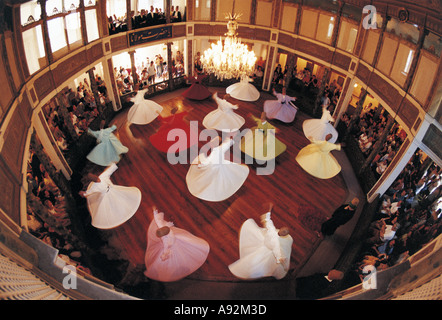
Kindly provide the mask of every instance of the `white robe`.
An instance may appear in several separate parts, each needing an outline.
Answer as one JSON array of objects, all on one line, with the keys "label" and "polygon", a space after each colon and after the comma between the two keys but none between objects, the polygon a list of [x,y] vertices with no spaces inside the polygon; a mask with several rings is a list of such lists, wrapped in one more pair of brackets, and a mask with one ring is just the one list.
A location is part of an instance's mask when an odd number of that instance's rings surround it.
[{"label": "white robe", "polygon": [[311,119],[303,121],[303,130],[306,137],[312,141],[314,140],[323,141],[328,134],[332,134],[332,138],[327,141],[334,144],[337,141],[338,135],[337,131],[330,122],[334,122],[334,119],[326,108],[323,108],[323,112],[320,119]]},{"label": "white robe", "polygon": [[260,95],[260,93],[255,86],[250,83],[250,81],[254,81],[248,77],[244,77],[237,83],[235,83],[231,85],[226,88],[226,93],[233,97],[234,98],[243,101],[255,101],[259,99]]},{"label": "white robe", "polygon": [[296,98],[274,92],[274,94],[277,98],[277,100],[268,100],[264,102],[263,111],[266,112],[266,117],[269,119],[276,119],[286,123],[291,123],[295,118],[298,108],[291,102],[296,100]]},{"label": "white robe", "polygon": [[[205,240],[196,236],[185,230],[175,227],[172,222],[168,222],[164,220],[164,212],[154,211],[154,219],[149,226],[147,234],[147,246],[145,256],[146,271],[144,273],[148,278],[164,282],[176,281],[186,277],[202,266],[206,260],[210,250],[209,243]],[[160,228],[166,226],[171,229],[168,234],[160,238],[156,235],[156,231]]]},{"label": "white robe", "polygon": [[145,90],[141,90],[137,92],[136,96],[130,100],[135,104],[129,109],[128,116],[128,120],[129,124],[133,123],[134,124],[142,125],[147,124],[153,121],[163,111],[163,107],[154,101],[145,99],[144,96],[147,90],[146,88]]},{"label": "white robe", "polygon": [[[186,176],[186,181],[188,189],[192,195],[203,200],[210,201],[223,201],[231,196],[242,186],[249,174],[249,169],[247,165],[235,163],[224,159],[224,155],[233,143],[233,139],[223,143],[211,151],[210,155],[206,157],[204,153],[199,154],[192,163]],[[198,165],[198,159],[202,163]]]},{"label": "white robe", "polygon": [[273,277],[277,279],[281,279],[287,274],[290,264],[291,249],[293,241],[292,237],[288,235],[282,237],[278,235],[278,231],[270,218],[270,211],[266,215],[264,228],[259,227],[253,219],[249,219],[244,222],[240,230],[239,247],[239,252],[240,258],[236,261],[228,266],[230,271],[237,277],[243,279],[254,279],[266,277]]},{"label": "white robe", "polygon": [[122,224],[131,218],[136,212],[141,202],[141,192],[138,188],[115,185],[111,182],[110,177],[118,168],[116,164],[114,163],[107,167],[99,177],[101,181],[99,182],[91,182],[88,187],[84,195],[87,199],[88,208],[91,215],[93,226],[100,229],[108,229],[116,227]]},{"label": "white robe", "polygon": [[209,129],[213,129],[221,131],[235,131],[240,129],[245,123],[245,119],[241,116],[237,114],[232,110],[238,109],[238,105],[234,105],[223,99],[218,98],[217,93],[212,96],[218,105],[217,109],[212,111],[205,116],[202,122],[205,128]]}]

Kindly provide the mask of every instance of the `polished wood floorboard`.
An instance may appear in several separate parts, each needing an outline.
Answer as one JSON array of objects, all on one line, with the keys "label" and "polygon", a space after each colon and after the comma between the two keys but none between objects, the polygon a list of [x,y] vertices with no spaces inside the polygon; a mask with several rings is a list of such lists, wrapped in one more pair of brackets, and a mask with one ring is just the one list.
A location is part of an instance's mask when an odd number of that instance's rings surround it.
[{"label": "polished wood floorboard", "polygon": [[[190,164],[169,164],[165,155],[154,148],[148,139],[161,125],[158,119],[147,125],[127,125],[127,110],[122,111],[113,121],[118,127],[118,135],[122,143],[130,149],[118,164],[119,168],[111,177],[115,184],[138,187],[142,193],[142,202],[136,214],[124,224],[107,232],[110,239],[110,243],[116,247],[121,257],[128,260],[134,265],[144,265],[147,229],[152,219],[152,207],[155,206],[165,213],[165,219],[173,222],[175,226],[186,230],[208,241],[210,248],[209,256],[203,266],[189,277],[195,279],[236,281],[227,266],[239,258],[238,233],[243,222],[252,217],[259,223],[259,216],[266,212],[265,206],[269,201],[274,203],[272,218],[276,227],[286,226],[290,228],[293,241],[291,260],[291,274],[296,274],[319,243],[320,239],[317,232],[306,227],[302,222],[304,215],[316,212],[320,219],[324,219],[346,200],[347,190],[344,180],[340,174],[331,179],[323,180],[311,176],[298,165],[295,158],[300,149],[307,145],[308,141],[302,133],[302,122],[309,117],[299,111],[293,123],[285,124],[276,120],[270,122],[280,130],[276,136],[287,145],[287,150],[278,159],[274,173],[269,175],[256,175],[256,165],[249,165],[250,173],[245,183],[233,196],[222,202],[208,202],[192,196],[188,190],[185,179]],[[172,107],[179,107],[179,112],[184,110],[188,112],[186,119],[198,121],[199,130],[203,130],[202,121],[205,115],[217,107],[215,101],[211,98],[201,101],[194,101],[183,98],[178,94],[160,103],[164,108],[161,115],[168,116]],[[235,111],[246,119],[245,129],[255,125],[248,115],[260,116],[264,100],[275,98],[267,93],[262,93],[259,100],[251,103],[230,99],[240,107]],[[221,88],[210,88],[212,92],[219,91],[221,98],[225,91]]]}]

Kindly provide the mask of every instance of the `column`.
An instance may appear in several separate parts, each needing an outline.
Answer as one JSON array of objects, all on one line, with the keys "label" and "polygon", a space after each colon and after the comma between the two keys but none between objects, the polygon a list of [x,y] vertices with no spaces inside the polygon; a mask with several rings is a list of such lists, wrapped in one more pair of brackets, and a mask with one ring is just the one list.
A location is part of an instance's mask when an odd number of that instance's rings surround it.
[{"label": "column", "polygon": [[382,46],[384,32],[385,32],[388,21],[391,20],[391,16],[390,18],[386,13],[384,17],[383,15],[383,22],[382,26],[381,31],[377,45],[377,46],[373,60],[372,65],[373,66],[375,66],[377,62],[380,52],[380,50]]},{"label": "column", "polygon": [[277,53],[277,48],[273,46],[269,46],[269,52],[266,60],[265,71],[263,79],[263,84],[262,89],[266,91],[272,90],[271,89],[271,83],[275,66]]},{"label": "column", "polygon": [[251,7],[250,23],[251,25],[255,25],[256,23],[256,14],[257,4],[257,0],[252,0]]},{"label": "column", "polygon": [[173,91],[174,89],[174,79],[172,73],[172,59],[173,61],[172,52],[172,42],[168,42],[167,45],[167,61],[168,77],[168,81],[169,91]]},{"label": "column", "polygon": [[127,25],[127,29],[128,31],[132,30],[132,15],[131,4],[131,0],[126,0],[126,14],[127,18],[126,21]]},{"label": "column", "polygon": [[103,112],[103,106],[101,103],[99,94],[95,77],[93,70],[94,72],[95,67],[93,68],[88,70],[87,73],[89,74],[91,85],[91,90],[94,96],[94,99],[99,112],[101,115]]},{"label": "column", "polygon": [[296,19],[295,23],[294,34],[299,34],[300,23],[301,21],[302,16],[303,0],[300,0],[298,6]]},{"label": "column", "polygon": [[404,85],[404,89],[407,93],[411,85],[412,81],[418,62],[421,50],[422,49],[425,38],[429,33],[423,26],[420,30],[420,33],[419,38],[414,56],[408,74],[406,81]]},{"label": "column", "polygon": [[287,61],[288,69],[286,75],[285,75],[283,80],[284,82],[284,87],[288,88],[292,78],[292,74],[297,60],[297,56],[296,55],[292,53],[288,53]]},{"label": "column", "polygon": [[79,7],[80,19],[81,25],[81,29],[82,39],[83,45],[86,45],[88,42],[86,24],[85,16],[84,1],[86,0],[80,0]]},{"label": "column", "polygon": [[49,36],[48,31],[47,21],[46,6],[46,0],[42,0],[41,2],[40,0],[41,10],[42,29],[43,35],[43,40],[46,52],[48,58],[48,62],[50,65],[53,61],[53,56],[51,48]]},{"label": "column", "polygon": [[326,85],[327,85],[329,78],[330,70],[331,72],[330,68],[326,67],[325,68],[322,79],[320,84],[319,91],[316,98],[313,113],[313,115],[318,115],[321,111],[322,109],[321,100],[324,94]]},{"label": "column", "polygon": [[134,85],[138,83],[138,76],[136,67],[135,62],[135,56],[134,58],[135,51],[129,51],[130,58],[131,64],[131,69],[132,77]]},{"label": "column", "polygon": [[330,45],[335,48],[337,40],[339,32],[340,27],[340,23],[342,12],[342,8],[343,10],[344,3],[340,1],[339,4],[339,8],[337,13],[335,27],[333,31],[331,43]]},{"label": "column", "polygon": [[342,115],[346,111],[351,100],[353,91],[354,85],[357,81],[355,79],[351,77],[347,77],[345,81],[345,83],[343,87],[343,91],[341,92],[339,100],[333,115],[337,115],[335,117],[336,120],[334,126],[337,127],[340,121],[340,119]]},{"label": "column", "polygon": [[364,89],[361,89],[361,96],[357,106],[350,120],[350,122],[344,136],[344,138],[343,140],[347,138],[350,133],[355,125],[358,121],[360,117],[360,115],[363,109],[363,107],[367,93],[366,89],[362,88]]}]

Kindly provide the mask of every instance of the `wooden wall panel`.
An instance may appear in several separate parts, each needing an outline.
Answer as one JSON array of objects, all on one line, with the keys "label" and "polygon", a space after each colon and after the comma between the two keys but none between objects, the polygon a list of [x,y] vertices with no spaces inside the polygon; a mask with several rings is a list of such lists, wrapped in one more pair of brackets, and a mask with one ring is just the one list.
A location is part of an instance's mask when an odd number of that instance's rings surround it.
[{"label": "wooden wall panel", "polygon": [[284,33],[279,33],[278,40],[278,44],[284,46],[291,48],[294,48],[295,43],[295,39],[291,36]]},{"label": "wooden wall panel", "polygon": [[122,50],[128,48],[128,40],[126,36],[124,34],[123,36],[115,37],[110,40],[112,51],[117,51]]},{"label": "wooden wall panel", "polygon": [[21,172],[25,141],[30,123],[24,119],[26,118],[22,114],[23,111],[18,107],[17,107],[14,112],[5,132],[4,144],[1,151],[0,156],[8,166],[10,168],[11,172],[17,180],[17,182],[21,182]]},{"label": "wooden wall panel", "polygon": [[371,73],[372,73],[366,66],[360,63],[359,62],[358,68],[356,72],[356,76],[362,81],[366,83],[369,83]]},{"label": "wooden wall panel", "polygon": [[297,38],[299,39],[296,39],[296,49],[305,53],[305,54],[313,56],[318,58],[326,62],[331,62],[333,53],[327,48],[316,44],[306,40],[301,39]]},{"label": "wooden wall panel", "polygon": [[37,95],[37,96],[40,101],[52,91],[56,89],[52,75],[52,72],[48,71],[35,80],[34,85],[35,91]]},{"label": "wooden wall panel", "polygon": [[18,108],[20,109],[21,113],[23,116],[25,123],[27,123],[29,128],[31,121],[32,115],[33,109],[32,111],[32,106],[27,95],[25,94],[23,94],[22,99],[23,99],[19,104]]},{"label": "wooden wall panel", "polygon": [[52,71],[53,75],[54,82],[56,87],[60,86],[64,82],[78,72],[87,67],[88,63],[88,55],[86,51],[82,51],[57,65]]},{"label": "wooden wall panel", "polygon": [[9,76],[6,71],[7,70],[5,64],[4,66],[3,60],[1,57],[4,52],[0,52],[0,120],[4,117],[7,111],[13,100],[14,96],[13,90],[12,89],[10,85]]},{"label": "wooden wall panel", "polygon": [[103,51],[103,47],[101,43],[101,42],[91,47],[86,50],[87,58],[89,64],[93,63],[98,60],[102,58],[104,54]]},{"label": "wooden wall panel", "polygon": [[398,115],[401,119],[407,126],[410,130],[413,126],[419,115],[419,111],[418,108],[407,99],[405,97],[402,102],[400,107],[398,111]]},{"label": "wooden wall panel", "polygon": [[351,58],[349,56],[341,54],[342,53],[336,52],[335,51],[333,58],[333,64],[345,70],[348,70],[351,62]]},{"label": "wooden wall panel", "polygon": [[397,89],[396,89],[390,84],[380,76],[374,72],[371,75],[369,85],[373,91],[381,97],[395,113],[398,109],[402,100],[402,96],[400,94]]},{"label": "wooden wall panel", "polygon": [[[10,218],[18,225],[20,225],[19,195],[20,189],[18,182],[14,178],[8,170],[5,164],[0,159],[0,192],[2,195],[0,198],[0,209]],[[9,222],[8,220],[4,222]]]},{"label": "wooden wall panel", "polygon": [[181,37],[186,36],[186,25],[173,25],[172,28],[172,37]]}]

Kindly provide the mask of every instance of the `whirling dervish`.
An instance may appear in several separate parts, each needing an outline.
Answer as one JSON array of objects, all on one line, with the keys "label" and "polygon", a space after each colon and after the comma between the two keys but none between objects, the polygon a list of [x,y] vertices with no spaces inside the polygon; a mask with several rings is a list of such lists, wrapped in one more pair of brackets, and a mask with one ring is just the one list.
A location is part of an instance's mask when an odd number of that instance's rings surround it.
[{"label": "whirling dervish", "polygon": [[245,221],[241,227],[239,235],[239,259],[228,266],[229,270],[237,277],[243,279],[254,279],[266,277],[273,277],[279,280],[285,277],[289,270],[293,240],[287,227],[276,229],[271,218],[271,211],[274,205],[270,203],[268,212],[260,217],[263,227],[259,227],[255,221],[251,218]]},{"label": "whirling dervish", "polygon": [[[184,151],[198,143],[198,139],[193,139],[193,137],[198,137],[198,131],[196,127],[192,126],[192,124],[184,120],[184,117],[189,113],[185,111],[177,113],[178,109],[177,106],[171,110],[171,115],[163,118],[160,114],[159,118],[162,124],[156,133],[150,136],[149,140],[156,149],[166,153],[170,152],[174,153]],[[174,138],[178,138],[177,142]]]},{"label": "whirling dervish", "polygon": [[284,86],[282,89],[282,93],[277,93],[273,88],[273,93],[277,98],[277,100],[268,100],[264,102],[263,110],[266,114],[268,119],[276,119],[286,123],[290,123],[293,122],[297,113],[298,109],[293,103],[293,101],[296,101],[296,97],[291,97],[286,94],[286,89]]},{"label": "whirling dervish", "polygon": [[312,176],[322,179],[328,179],[334,177],[341,171],[341,167],[339,163],[331,153],[334,150],[341,150],[341,144],[334,144],[327,141],[333,136],[329,133],[324,140],[320,141],[308,138],[313,142],[302,149],[301,149],[296,157],[296,160],[302,168]]},{"label": "whirling dervish", "polygon": [[338,132],[330,122],[334,122],[336,120],[331,115],[329,109],[328,111],[328,106],[323,106],[323,110],[322,115],[320,119],[308,119],[303,122],[303,130],[304,134],[308,139],[309,137],[314,140],[323,141],[328,134],[330,134],[333,136],[327,141],[334,144],[337,140],[338,136]]},{"label": "whirling dervish", "polygon": [[212,96],[212,92],[210,92],[206,86],[202,84],[202,81],[208,76],[203,74],[198,74],[195,70],[195,74],[193,77],[189,77],[188,80],[192,83],[190,87],[182,93],[182,96],[189,99],[194,100],[204,100]]},{"label": "whirling dervish", "polygon": [[138,90],[135,96],[130,100],[135,104],[128,110],[128,123],[131,124],[145,125],[150,123],[157,118],[162,111],[163,107],[157,103],[151,100],[145,99],[144,96],[148,89],[143,90]]},{"label": "whirling dervish", "polygon": [[110,178],[113,173],[118,169],[117,165],[113,163],[98,176],[89,173],[91,181],[88,186],[86,191],[81,191],[79,194],[87,199],[87,204],[92,220],[91,224],[95,227],[101,229],[108,229],[116,227],[122,224],[131,218],[137,211],[141,202],[141,191],[136,187],[121,186],[113,184]]},{"label": "whirling dervish", "polygon": [[119,140],[113,133],[117,128],[116,124],[108,128],[104,129],[105,120],[102,120],[100,124],[100,130],[94,131],[89,128],[87,132],[90,136],[91,135],[97,139],[97,144],[92,150],[86,157],[90,161],[96,164],[103,166],[108,166],[112,163],[116,163],[120,161],[122,154],[127,153],[129,149],[122,144]]},{"label": "whirling dervish", "polygon": [[257,126],[251,128],[244,136],[241,140],[241,151],[247,155],[257,160],[262,160],[266,161],[274,159],[286,150],[286,145],[275,137],[276,128],[267,121],[265,112],[262,112],[260,118],[250,115],[253,120],[257,123]]},{"label": "whirling dervish", "polygon": [[207,156],[202,152],[196,157],[192,163],[186,176],[186,181],[189,192],[196,197],[208,201],[223,201],[231,196],[242,186],[249,174],[249,166],[233,162],[225,159],[225,154],[233,144],[234,140],[230,137],[220,144],[220,136],[215,137],[210,143],[213,147],[210,154]]},{"label": "whirling dervish", "polygon": [[231,85],[226,88],[226,93],[232,97],[239,100],[244,101],[250,101],[250,102],[258,100],[260,96],[260,93],[256,87],[250,83],[254,80],[247,76],[242,76],[239,82],[235,83]]},{"label": "whirling dervish", "polygon": [[227,93],[222,100],[218,96],[216,92],[213,97],[219,108],[208,113],[204,118],[202,122],[205,128],[209,129],[213,129],[221,131],[227,131],[229,132],[238,130],[245,124],[245,119],[241,116],[235,113],[234,110],[238,109],[238,105],[234,105],[226,100],[229,96]]},{"label": "whirling dervish", "polygon": [[192,234],[185,230],[175,227],[173,223],[164,220],[164,213],[159,211],[153,207],[153,219],[147,231],[147,246],[145,254],[145,261],[146,269],[144,273],[146,277],[155,280],[165,282],[170,282],[179,280],[193,273],[203,265],[207,258],[210,248],[207,241]]}]

